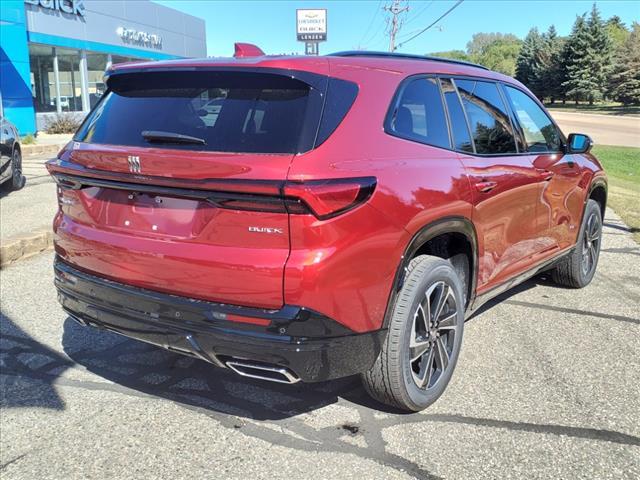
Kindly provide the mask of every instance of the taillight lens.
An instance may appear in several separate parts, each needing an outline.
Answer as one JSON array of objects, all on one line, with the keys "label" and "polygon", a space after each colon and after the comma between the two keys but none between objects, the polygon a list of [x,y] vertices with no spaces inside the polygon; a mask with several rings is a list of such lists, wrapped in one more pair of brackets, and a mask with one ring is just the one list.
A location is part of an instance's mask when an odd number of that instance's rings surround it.
[{"label": "taillight lens", "polygon": [[[361,177],[363,178],[332,179],[303,182],[287,182],[284,187],[285,196],[291,199],[300,199],[316,217],[323,220],[337,216],[350,210],[367,201],[375,190],[376,182],[375,177]],[[290,213],[299,213],[289,209]]]}]

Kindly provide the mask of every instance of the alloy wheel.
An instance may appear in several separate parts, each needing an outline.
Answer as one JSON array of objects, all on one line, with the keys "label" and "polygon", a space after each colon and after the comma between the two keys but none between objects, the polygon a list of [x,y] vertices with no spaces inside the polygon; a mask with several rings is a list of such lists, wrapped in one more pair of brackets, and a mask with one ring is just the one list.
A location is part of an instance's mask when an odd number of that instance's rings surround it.
[{"label": "alloy wheel", "polygon": [[601,223],[599,215],[594,211],[589,217],[584,230],[582,252],[582,271],[585,276],[590,274],[595,267],[599,253],[601,229]]},{"label": "alloy wheel", "polygon": [[19,151],[15,150],[13,154],[12,165],[13,185],[19,185],[22,180],[22,160]]},{"label": "alloy wheel", "polygon": [[430,286],[425,293],[425,297],[418,306],[413,317],[410,342],[409,357],[413,379],[418,388],[427,390],[433,388],[443,376],[449,366],[455,340],[457,319],[457,303],[451,286],[442,280]]}]

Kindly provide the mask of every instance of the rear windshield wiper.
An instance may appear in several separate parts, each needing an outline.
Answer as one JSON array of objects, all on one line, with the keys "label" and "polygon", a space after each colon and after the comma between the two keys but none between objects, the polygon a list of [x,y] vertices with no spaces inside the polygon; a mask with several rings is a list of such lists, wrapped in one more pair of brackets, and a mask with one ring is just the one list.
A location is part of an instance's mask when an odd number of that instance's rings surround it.
[{"label": "rear windshield wiper", "polygon": [[206,140],[200,138],[172,132],[160,131],[143,131],[141,134],[145,140],[149,142],[164,143],[194,144],[206,145]]}]

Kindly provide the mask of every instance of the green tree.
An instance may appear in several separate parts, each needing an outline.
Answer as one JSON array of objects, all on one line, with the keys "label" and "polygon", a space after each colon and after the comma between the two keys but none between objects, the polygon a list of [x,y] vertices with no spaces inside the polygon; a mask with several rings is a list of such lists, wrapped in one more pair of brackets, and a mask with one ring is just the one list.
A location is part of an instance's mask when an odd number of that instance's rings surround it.
[{"label": "green tree", "polygon": [[623,47],[629,36],[631,32],[627,28],[620,18],[619,16],[612,16],[606,23],[606,29],[610,38],[612,42],[614,51],[616,51]]},{"label": "green tree", "polygon": [[531,89],[534,94],[541,96],[539,89],[540,83],[538,80],[539,69],[537,65],[539,53],[542,47],[543,40],[537,28],[532,28],[525,38],[515,64],[515,74],[517,79]]},{"label": "green tree", "polygon": [[617,52],[614,69],[610,79],[611,94],[614,99],[625,104],[640,105],[640,24],[635,22],[632,26],[632,31],[623,45]]},{"label": "green tree", "polygon": [[516,62],[520,51],[522,47],[522,43],[519,39],[503,38],[494,41],[485,46],[479,55],[474,56],[474,60],[478,63],[492,70],[497,71],[510,76],[514,76],[516,69]]},{"label": "green tree", "polygon": [[566,44],[565,55],[567,78],[562,84],[566,89],[566,94],[577,102],[584,99],[588,100],[590,104],[603,98],[606,91],[609,74],[611,68],[612,52],[612,45],[604,23],[595,4],[594,3],[589,20],[585,19],[585,15],[579,16],[576,20],[571,34]]},{"label": "green tree", "polygon": [[482,54],[485,48],[494,42],[499,40],[514,41],[520,41],[514,34],[504,34],[495,32],[487,33],[480,32],[473,35],[471,40],[467,44],[467,54],[472,57]]},{"label": "green tree", "polygon": [[564,46],[564,39],[558,37],[555,27],[551,25],[547,32],[542,35],[541,47],[537,54],[535,63],[537,88],[540,92],[541,97],[550,99],[551,103],[554,103],[556,99],[564,98],[564,91],[562,84],[565,79],[565,71],[562,54]]},{"label": "green tree", "polygon": [[461,50],[449,50],[451,51],[446,51],[429,53],[428,55],[437,57],[453,59],[455,60],[472,61],[471,57]]}]

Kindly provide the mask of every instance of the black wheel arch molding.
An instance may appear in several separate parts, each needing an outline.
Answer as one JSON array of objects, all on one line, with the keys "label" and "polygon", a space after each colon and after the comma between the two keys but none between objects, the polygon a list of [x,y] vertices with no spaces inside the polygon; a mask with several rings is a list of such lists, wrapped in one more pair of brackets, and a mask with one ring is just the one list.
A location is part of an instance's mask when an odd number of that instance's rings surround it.
[{"label": "black wheel arch molding", "polygon": [[476,230],[470,219],[462,216],[449,216],[430,222],[415,233],[407,245],[397,268],[389,295],[381,328],[386,329],[391,315],[395,306],[397,296],[403,286],[408,266],[419,250],[431,240],[439,236],[447,234],[460,234],[464,236],[471,246],[472,252],[469,268],[469,297],[467,301],[467,307],[473,304],[476,289],[478,265],[478,246]]}]

